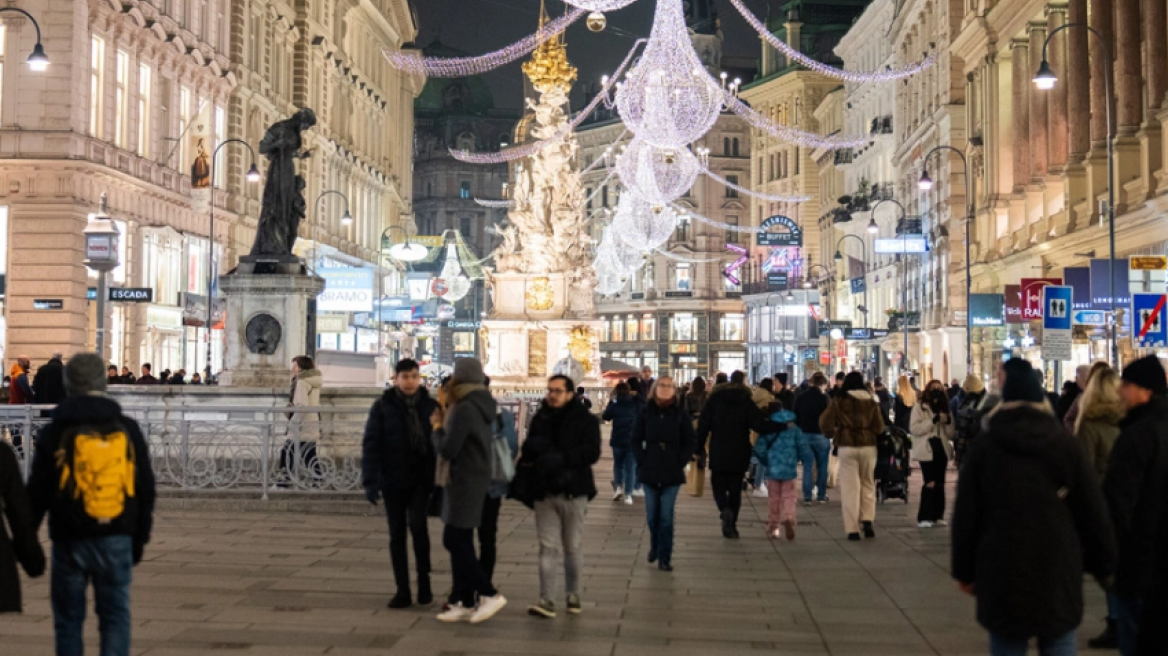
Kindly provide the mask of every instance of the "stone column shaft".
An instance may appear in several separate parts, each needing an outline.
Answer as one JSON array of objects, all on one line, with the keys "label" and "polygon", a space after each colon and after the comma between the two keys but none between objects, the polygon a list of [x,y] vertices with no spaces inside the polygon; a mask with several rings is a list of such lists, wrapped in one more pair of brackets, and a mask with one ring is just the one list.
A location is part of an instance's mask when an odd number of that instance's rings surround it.
[{"label": "stone column shaft", "polygon": [[[1065,41],[1066,60],[1062,71],[1055,69],[1061,80],[1065,80],[1068,95],[1067,114],[1067,126],[1069,158],[1073,161],[1081,161],[1090,147],[1090,113],[1091,109],[1088,46],[1089,33],[1082,27],[1073,27],[1063,31],[1052,40],[1052,45],[1059,41]],[[1069,0],[1067,7],[1067,22],[1077,24],[1087,24],[1087,0]]]},{"label": "stone column shaft", "polygon": [[1029,128],[1031,144],[1030,154],[1031,160],[1030,178],[1035,181],[1045,177],[1049,170],[1048,93],[1032,89],[1033,71],[1037,71],[1043,56],[1043,45],[1047,33],[1045,22],[1031,22],[1028,27],[1029,45],[1029,62],[1024,64],[1023,81],[1029,94]]},{"label": "stone column shaft", "polygon": [[1116,21],[1113,40],[1117,49],[1116,73],[1115,78],[1118,113],[1117,123],[1120,134],[1130,135],[1135,133],[1143,117],[1141,54],[1141,45],[1139,37],[1142,33],[1140,22],[1140,0],[1116,0]]},{"label": "stone column shaft", "polygon": [[1168,91],[1168,4],[1163,0],[1144,0],[1142,21],[1144,30],[1144,43],[1146,50],[1146,70],[1144,78],[1147,82],[1148,88],[1147,102],[1149,119],[1165,102]]},{"label": "stone column shaft", "polygon": [[[1048,92],[1049,140],[1049,165],[1051,169],[1063,169],[1068,161],[1068,121],[1069,91],[1068,84],[1056,84],[1054,89]],[[1066,29],[1051,39],[1048,52],[1049,63],[1061,81],[1069,81],[1066,63],[1067,58]],[[1043,35],[1049,34],[1066,23],[1066,7],[1062,5],[1051,5],[1048,12],[1048,31]]]},{"label": "stone column shaft", "polygon": [[[1105,71],[1112,70],[1113,57],[1101,39],[1093,35],[1089,35],[1090,71],[1091,137],[1093,146],[1105,148],[1108,132],[1105,101],[1113,108],[1112,125],[1114,125],[1115,89],[1110,97],[1105,93]],[[1113,0],[1091,0],[1090,25],[1109,40],[1114,40]]]},{"label": "stone column shaft", "polygon": [[1029,42],[1024,39],[1016,39],[1011,42],[1012,58],[1012,89],[1013,131],[1013,180],[1015,188],[1022,187],[1029,183],[1031,170],[1029,93],[1033,74],[1028,70],[1030,66],[1029,55]]}]

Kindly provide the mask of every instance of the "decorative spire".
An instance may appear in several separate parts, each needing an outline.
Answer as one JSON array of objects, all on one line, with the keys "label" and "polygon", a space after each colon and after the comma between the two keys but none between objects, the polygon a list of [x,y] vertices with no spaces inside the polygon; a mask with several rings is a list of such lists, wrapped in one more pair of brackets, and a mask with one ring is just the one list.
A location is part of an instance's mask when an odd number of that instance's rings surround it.
[{"label": "decorative spire", "polygon": [[[538,92],[544,93],[557,88],[565,94],[570,90],[573,83],[577,78],[577,69],[571,65],[566,56],[566,48],[561,34],[544,43],[535,50],[530,61],[524,63],[522,69]],[[541,9],[539,27],[541,32],[549,21],[544,0],[541,0]]]}]

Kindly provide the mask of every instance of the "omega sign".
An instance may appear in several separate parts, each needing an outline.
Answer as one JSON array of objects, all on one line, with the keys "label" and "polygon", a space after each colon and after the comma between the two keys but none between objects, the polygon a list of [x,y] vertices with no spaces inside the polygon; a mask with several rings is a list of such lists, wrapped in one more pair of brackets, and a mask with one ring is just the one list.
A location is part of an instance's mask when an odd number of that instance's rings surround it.
[{"label": "omega sign", "polygon": [[[771,246],[775,247],[792,246],[802,246],[802,232],[799,226],[790,218],[782,215],[777,215],[770,217],[763,221],[759,228],[764,231],[756,234],[756,242],[758,246]],[[784,228],[786,231],[772,231],[772,228]]]}]

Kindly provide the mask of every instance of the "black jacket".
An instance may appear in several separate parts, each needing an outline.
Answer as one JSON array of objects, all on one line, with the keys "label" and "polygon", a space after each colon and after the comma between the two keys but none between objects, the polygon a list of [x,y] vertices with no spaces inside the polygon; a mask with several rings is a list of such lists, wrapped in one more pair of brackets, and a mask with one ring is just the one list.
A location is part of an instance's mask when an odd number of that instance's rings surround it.
[{"label": "black jacket", "polygon": [[532,419],[526,438],[522,445],[520,464],[534,466],[537,481],[536,500],[561,494],[573,497],[586,496],[590,501],[597,493],[593,477],[592,466],[599,460],[601,449],[599,421],[578,400],[574,399],[563,408],[553,409],[544,402]]},{"label": "black jacket", "polygon": [[911,434],[911,417],[912,407],[905,405],[902,401],[900,395],[894,399],[893,406],[894,415],[893,425],[907,434]]},{"label": "black jacket", "polygon": [[615,396],[609,402],[602,415],[603,420],[612,422],[609,446],[615,448],[622,448],[626,449],[631,447],[633,431],[638,416],[644,407],[644,403],[637,396],[631,394],[623,396]]},{"label": "black jacket", "polygon": [[891,394],[887,387],[882,386],[875,388],[875,393],[881,412],[882,418],[886,425],[891,423],[891,412],[893,405],[893,399]]},{"label": "black jacket", "polygon": [[1077,384],[1070,387],[1071,388],[1059,397],[1058,403],[1055,407],[1056,415],[1061,422],[1064,419],[1077,398],[1081,395],[1082,391]]},{"label": "black jacket", "polygon": [[[155,497],[155,480],[148,447],[137,423],[123,414],[118,403],[105,396],[79,396],[66,398],[53,410],[52,421],[42,432],[37,443],[28,487],[35,525],[39,526],[45,514],[49,513],[49,535],[53,542],[68,542],[102,536],[127,534],[133,537],[135,554],[140,554],[143,546],[148,543],[151,535]],[[72,517],[77,502],[61,493],[56,455],[63,432],[71,426],[84,425],[101,426],[115,421],[124,426],[135,452],[135,497],[126,500],[125,515],[106,526],[89,526]]]},{"label": "black jacket", "polygon": [[395,388],[387,389],[381,398],[372,405],[365,427],[362,448],[362,483],[364,487],[375,487],[379,489],[406,489],[420,485],[431,488],[434,484],[436,461],[430,417],[439,406],[423,386],[417,392],[418,396],[414,411],[419,430],[420,439],[410,440],[408,405]]},{"label": "black jacket", "polygon": [[21,587],[17,569],[18,562],[29,576],[39,576],[45,572],[45,556],[37,537],[29,502],[16,456],[10,447],[0,444],[0,505],[3,509],[3,515],[0,519],[0,613],[22,611]]},{"label": "black jacket", "polygon": [[1054,637],[1079,626],[1083,611],[1083,571],[1088,571],[1101,580],[1111,576],[1115,567],[1115,542],[1098,481],[1081,447],[1065,430],[1054,416],[1032,404],[1011,403],[1002,405],[988,420],[986,432],[971,445],[961,468],[952,526],[952,576],[958,581],[975,584],[978,622],[988,630],[1014,637]]},{"label": "black jacket", "polygon": [[1116,575],[1116,591],[1122,595],[1140,595],[1149,591],[1156,560],[1165,558],[1165,553],[1156,554],[1154,547],[1160,520],[1168,505],[1168,398],[1156,394],[1148,404],[1131,409],[1120,422],[1120,434],[1113,446],[1103,486],[1119,546],[1119,566]]},{"label": "black jacket", "polygon": [[795,395],[789,387],[784,387],[784,389],[774,395],[777,401],[781,403],[782,409],[793,411],[795,400]]},{"label": "black jacket", "polygon": [[666,487],[682,485],[685,481],[684,467],[691,459],[697,447],[697,440],[691,417],[683,405],[676,401],[663,410],[655,401],[649,403],[637,418],[632,440],[633,451],[638,467],[639,480],[646,484]]},{"label": "black jacket", "polygon": [[763,411],[753,402],[751,389],[742,384],[726,383],[715,386],[700,417],[697,435],[699,443],[697,452],[704,457],[706,441],[709,437],[708,468],[712,471],[742,474],[747,471],[752,453],[750,430],[758,433],[777,432],[782,430],[782,426],[767,419]]},{"label": "black jacket", "polygon": [[158,384],[158,379],[150,374],[148,374],[139,378],[138,378],[134,384],[141,385],[154,385]]},{"label": "black jacket", "polygon": [[66,396],[64,385],[64,365],[60,359],[54,358],[47,362],[38,369],[32,382],[33,390],[35,394],[36,404],[55,405],[61,402]]},{"label": "black jacket", "polygon": [[796,416],[796,425],[806,434],[820,434],[819,419],[828,406],[829,402],[827,395],[818,388],[812,387],[798,397],[795,401],[793,411]]}]

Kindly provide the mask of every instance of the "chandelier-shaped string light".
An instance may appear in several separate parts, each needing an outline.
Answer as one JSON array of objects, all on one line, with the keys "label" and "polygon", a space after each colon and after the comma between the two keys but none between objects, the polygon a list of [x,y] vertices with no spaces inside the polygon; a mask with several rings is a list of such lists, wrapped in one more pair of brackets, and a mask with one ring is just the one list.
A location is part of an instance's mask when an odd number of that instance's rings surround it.
[{"label": "chandelier-shaped string light", "polygon": [[620,9],[629,5],[637,0],[562,0],[568,5],[591,11],[605,12]]},{"label": "chandelier-shaped string light", "polygon": [[673,209],[663,204],[652,204],[639,197],[634,193],[627,193],[622,195],[612,223],[608,230],[616,234],[617,239],[637,250],[647,252],[666,242],[675,230],[677,216]]},{"label": "chandelier-shaped string light", "polygon": [[417,53],[386,49],[382,52],[392,67],[413,75],[442,78],[458,78],[481,74],[517,60],[529,54],[542,44],[558,35],[587,13],[585,9],[575,8],[556,19],[552,20],[539,28],[537,32],[505,48],[479,56],[450,58],[438,58],[424,57]]},{"label": "chandelier-shaped string light", "polygon": [[611,256],[610,262],[621,275],[627,275],[637,270],[644,262],[643,252],[631,246],[617,237],[611,225],[604,232],[600,244],[597,248],[597,258],[601,260],[601,256]]},{"label": "chandelier-shaped string light", "polygon": [[810,70],[842,81],[858,83],[871,82],[884,82],[897,80],[912,76],[934,64],[938,55],[936,50],[926,54],[923,60],[896,69],[888,68],[882,71],[866,72],[845,70],[830,66],[809,57],[786,43],[773,34],[760,19],[749,10],[741,0],[729,0],[743,17],[759,34],[768,43],[790,59],[797,62]]},{"label": "chandelier-shaped string light", "polygon": [[679,149],[697,140],[712,128],[721,112],[723,104],[723,89],[706,71],[692,44],[686,25],[682,0],[658,0],[651,34],[643,55],[621,85],[616,94],[616,104],[623,122],[640,138],[658,147]]},{"label": "chandelier-shaped string light", "polygon": [[471,284],[460,266],[456,243],[447,244],[446,260],[439,276],[445,281],[448,291],[441,297],[445,300],[455,302],[465,297],[471,289]]},{"label": "chandelier-shaped string light", "polygon": [[665,205],[682,196],[692,188],[701,169],[698,159],[686,148],[661,148],[653,146],[639,137],[635,137],[616,158],[616,171],[627,190],[649,203]]}]

